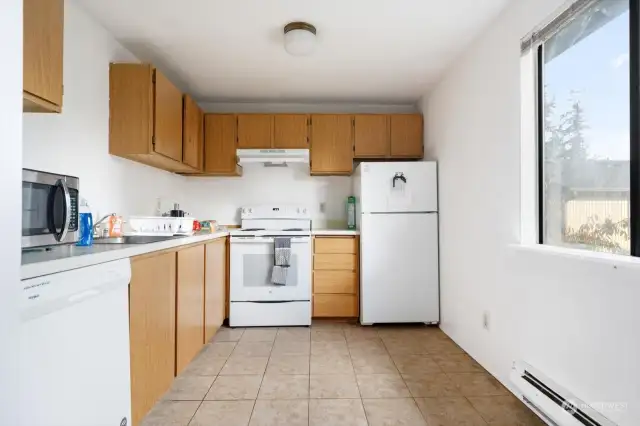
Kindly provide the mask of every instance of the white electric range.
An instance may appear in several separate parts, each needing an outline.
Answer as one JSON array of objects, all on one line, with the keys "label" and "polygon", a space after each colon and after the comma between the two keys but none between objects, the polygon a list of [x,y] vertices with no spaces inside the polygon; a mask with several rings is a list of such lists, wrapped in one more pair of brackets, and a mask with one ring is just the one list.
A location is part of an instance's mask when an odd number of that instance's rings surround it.
[{"label": "white electric range", "polygon": [[[312,272],[311,221],[308,209],[300,206],[262,205],[241,208],[241,229],[231,230],[230,245],[230,302],[229,325],[233,327],[260,326],[307,326],[311,324],[311,290]],[[275,285],[271,283],[271,275],[274,263],[274,237],[291,237],[291,256],[286,285]]]}]

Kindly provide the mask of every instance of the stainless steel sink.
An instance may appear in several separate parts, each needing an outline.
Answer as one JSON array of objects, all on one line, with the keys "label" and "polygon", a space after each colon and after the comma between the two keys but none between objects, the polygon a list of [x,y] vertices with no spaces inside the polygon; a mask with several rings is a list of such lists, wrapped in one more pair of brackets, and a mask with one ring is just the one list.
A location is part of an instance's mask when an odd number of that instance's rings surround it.
[{"label": "stainless steel sink", "polygon": [[174,239],[184,238],[186,236],[140,236],[136,235],[134,236],[128,236],[113,238],[108,238],[94,239],[93,243],[96,244],[144,244],[164,241]]}]

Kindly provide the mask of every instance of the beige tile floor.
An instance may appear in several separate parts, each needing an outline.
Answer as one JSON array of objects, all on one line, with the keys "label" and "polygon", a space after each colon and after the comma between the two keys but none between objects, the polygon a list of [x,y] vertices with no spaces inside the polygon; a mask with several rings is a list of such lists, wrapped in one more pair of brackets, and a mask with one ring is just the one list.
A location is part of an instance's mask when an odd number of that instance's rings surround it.
[{"label": "beige tile floor", "polygon": [[330,322],[315,322],[311,328],[221,329],[199,355],[175,381],[172,387],[142,422],[143,426],[298,426],[415,426],[517,426],[544,425],[540,420],[442,332],[436,327],[417,326],[387,327],[360,327],[355,324]]}]

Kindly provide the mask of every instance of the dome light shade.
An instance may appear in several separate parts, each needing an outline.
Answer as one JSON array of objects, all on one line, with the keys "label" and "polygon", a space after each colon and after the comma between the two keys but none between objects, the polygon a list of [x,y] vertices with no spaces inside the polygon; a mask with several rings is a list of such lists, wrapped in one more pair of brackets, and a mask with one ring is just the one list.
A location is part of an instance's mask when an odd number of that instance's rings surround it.
[{"label": "dome light shade", "polygon": [[310,55],[315,50],[316,38],[316,29],[313,25],[303,22],[293,22],[288,24],[284,28],[284,36],[285,50],[290,54],[294,56],[303,56]]}]

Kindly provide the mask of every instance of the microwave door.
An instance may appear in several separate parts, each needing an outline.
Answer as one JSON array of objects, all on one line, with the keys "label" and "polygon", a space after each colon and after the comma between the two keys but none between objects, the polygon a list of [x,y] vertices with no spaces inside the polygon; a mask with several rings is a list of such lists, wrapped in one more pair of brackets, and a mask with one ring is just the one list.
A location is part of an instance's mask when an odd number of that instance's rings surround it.
[{"label": "microwave door", "polygon": [[48,205],[52,186],[43,184],[28,182],[23,182],[22,189],[22,237],[32,237],[49,234],[48,220],[47,217],[49,213]]},{"label": "microwave door", "polygon": [[52,186],[48,202],[47,217],[49,232],[54,236],[55,240],[59,242],[64,241],[69,230],[71,218],[71,195],[68,187],[66,183],[63,179],[58,179],[53,187]]}]

